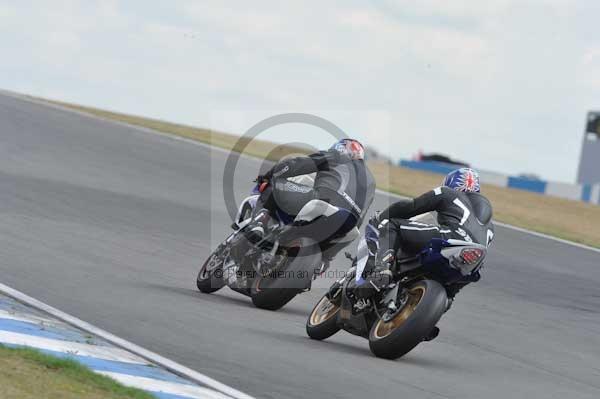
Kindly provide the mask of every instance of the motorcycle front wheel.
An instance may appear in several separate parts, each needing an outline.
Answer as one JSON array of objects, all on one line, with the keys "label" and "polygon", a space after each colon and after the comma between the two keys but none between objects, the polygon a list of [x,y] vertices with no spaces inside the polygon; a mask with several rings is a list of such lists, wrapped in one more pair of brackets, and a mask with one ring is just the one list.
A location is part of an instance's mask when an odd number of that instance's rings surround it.
[{"label": "motorcycle front wheel", "polygon": [[223,276],[223,261],[221,256],[219,256],[219,248],[216,251],[212,253],[202,266],[197,276],[197,288],[204,293],[211,293],[217,291],[222,288],[225,284]]},{"label": "motorcycle front wheel", "polygon": [[309,316],[306,325],[306,332],[311,339],[318,340],[323,340],[329,338],[340,330],[340,328],[337,323],[337,316],[341,307],[330,300],[327,295],[324,295],[314,308]]},{"label": "motorcycle front wheel", "polygon": [[375,356],[388,359],[396,359],[408,353],[428,336],[445,312],[448,302],[446,291],[438,282],[431,280],[421,280],[409,287],[405,305],[387,322],[380,319],[372,326],[369,336],[369,345],[372,352]]}]

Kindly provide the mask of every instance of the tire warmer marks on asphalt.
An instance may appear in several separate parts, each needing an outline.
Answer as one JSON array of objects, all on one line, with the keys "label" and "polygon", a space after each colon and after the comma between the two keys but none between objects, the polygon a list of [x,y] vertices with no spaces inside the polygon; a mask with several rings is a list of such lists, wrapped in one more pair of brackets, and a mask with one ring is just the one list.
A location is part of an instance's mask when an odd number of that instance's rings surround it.
[{"label": "tire warmer marks on asphalt", "polygon": [[72,359],[86,366],[95,372],[108,376],[126,386],[138,388],[149,392],[160,399],[184,399],[193,398],[230,399],[230,397],[206,387],[201,386],[174,374],[104,340],[78,329],[4,295],[0,294],[0,344],[9,347],[30,347],[55,357]]}]

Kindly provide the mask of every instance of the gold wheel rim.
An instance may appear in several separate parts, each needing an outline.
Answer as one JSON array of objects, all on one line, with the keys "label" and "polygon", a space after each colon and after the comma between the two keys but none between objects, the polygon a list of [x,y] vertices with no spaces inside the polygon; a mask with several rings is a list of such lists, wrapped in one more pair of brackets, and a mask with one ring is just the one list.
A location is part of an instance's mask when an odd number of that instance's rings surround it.
[{"label": "gold wheel rim", "polygon": [[340,308],[329,300],[326,296],[323,296],[311,314],[309,321],[312,326],[318,325],[328,320],[336,315]]},{"label": "gold wheel rim", "polygon": [[416,286],[409,289],[407,302],[402,309],[393,319],[388,322],[385,322],[380,319],[375,326],[374,333],[375,338],[379,339],[384,338],[389,335],[395,330],[403,325],[412,314],[422,299],[426,291],[426,288],[422,286]]}]

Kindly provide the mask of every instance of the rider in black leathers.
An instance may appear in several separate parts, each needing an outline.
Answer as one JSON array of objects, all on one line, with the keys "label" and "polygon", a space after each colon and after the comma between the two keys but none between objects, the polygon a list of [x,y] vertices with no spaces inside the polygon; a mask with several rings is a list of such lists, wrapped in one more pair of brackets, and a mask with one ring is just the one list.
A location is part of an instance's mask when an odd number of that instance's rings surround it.
[{"label": "rider in black leathers", "polygon": [[[426,193],[417,198],[398,201],[382,212],[369,220],[366,234],[371,256],[367,264],[366,281],[359,289],[359,296],[368,297],[391,282],[390,268],[396,261],[398,250],[407,255],[413,255],[424,249],[433,238],[457,239],[489,246],[494,236],[494,227],[492,221],[492,206],[488,199],[480,194],[479,176],[473,169],[463,168],[452,172],[445,178],[444,185]],[[447,288],[448,296],[452,299],[461,288],[468,284],[479,280],[481,274],[477,273]],[[421,214],[436,211],[439,226],[420,222],[409,219]]]},{"label": "rider in black leathers", "polygon": [[[329,150],[281,161],[274,166],[263,176],[259,176],[259,180],[268,181],[269,185],[261,194],[256,206],[257,212],[254,219],[255,225],[249,234],[255,242],[265,234],[266,222],[265,217],[273,217],[277,208],[285,211],[288,215],[295,216],[312,200],[321,200],[341,210],[332,215],[322,215],[306,223],[299,221],[294,224],[304,225],[301,234],[309,234],[315,241],[323,242],[335,237],[341,237],[361,224],[374,197],[375,187],[374,178],[364,162],[364,148],[358,141],[351,139],[343,139],[333,145]],[[313,188],[292,182],[287,178],[315,173]],[[343,248],[339,246],[328,255],[330,259]],[[319,203],[312,201],[312,205]],[[290,234],[295,234],[293,229]]]}]

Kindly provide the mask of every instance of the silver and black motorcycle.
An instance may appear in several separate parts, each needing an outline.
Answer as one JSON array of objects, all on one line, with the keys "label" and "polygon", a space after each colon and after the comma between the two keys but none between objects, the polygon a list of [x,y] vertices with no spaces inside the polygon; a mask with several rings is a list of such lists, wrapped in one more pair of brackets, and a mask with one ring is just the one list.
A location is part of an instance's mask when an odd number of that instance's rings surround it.
[{"label": "silver and black motorcycle", "polygon": [[[266,187],[267,181],[258,181],[250,196],[242,201],[232,227],[234,231],[215,249],[202,266],[197,277],[197,288],[204,293],[212,293],[227,285],[233,290],[250,297],[256,307],[271,310],[278,310],[300,293],[309,290],[314,279],[328,268],[327,251],[338,245],[344,246],[361,235],[356,227],[342,237],[334,237],[326,243],[315,242],[309,237],[301,237],[288,242],[281,242],[280,237],[284,231],[299,221],[307,223],[319,216],[344,211],[320,200],[314,200],[306,206],[300,201],[295,209],[277,209],[275,217],[269,218],[268,233],[260,242],[249,242],[246,232],[253,227],[256,204],[260,194]],[[295,183],[294,187],[305,187],[310,190],[314,182],[311,176],[305,175],[287,179]],[[287,201],[287,205],[291,208],[295,206]]]},{"label": "silver and black motorcycle", "polygon": [[452,301],[447,293],[453,283],[473,277],[481,269],[487,253],[487,246],[459,240],[433,239],[427,248],[417,255],[408,257],[399,256],[392,270],[394,278],[392,283],[378,292],[371,298],[365,299],[357,295],[357,287],[363,283],[364,272],[368,256],[368,248],[365,240],[361,240],[356,258],[346,254],[352,262],[352,266],[344,278],[336,281],[313,309],[307,321],[306,328],[309,337],[316,340],[323,340],[343,329],[348,332],[368,339],[371,351],[378,357],[393,359],[403,356],[422,342],[433,339],[439,332],[436,325],[442,316],[449,308]]}]

